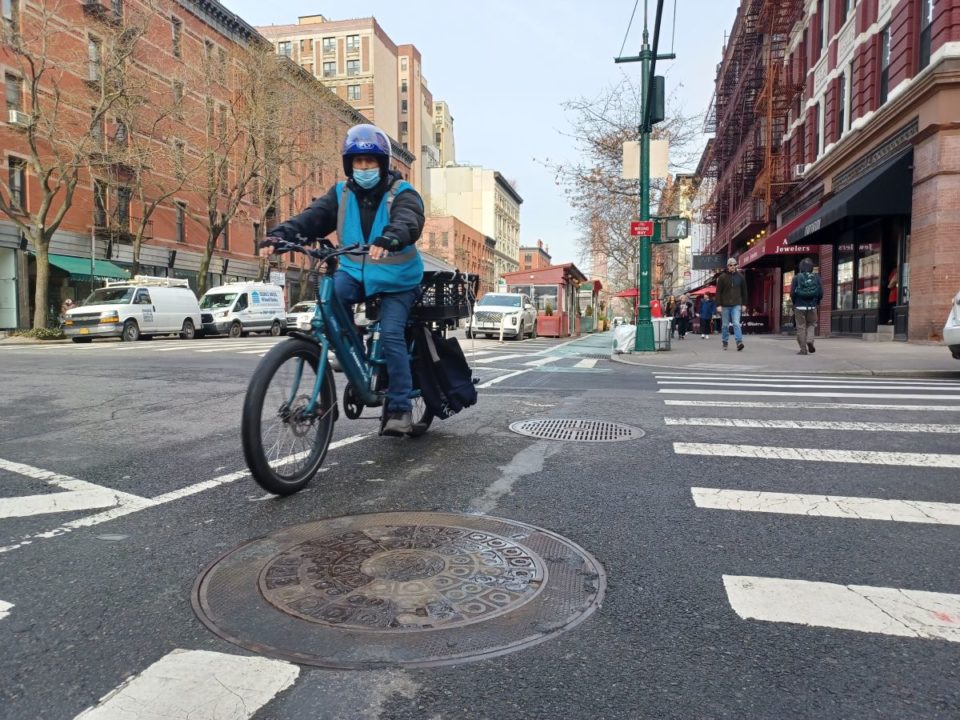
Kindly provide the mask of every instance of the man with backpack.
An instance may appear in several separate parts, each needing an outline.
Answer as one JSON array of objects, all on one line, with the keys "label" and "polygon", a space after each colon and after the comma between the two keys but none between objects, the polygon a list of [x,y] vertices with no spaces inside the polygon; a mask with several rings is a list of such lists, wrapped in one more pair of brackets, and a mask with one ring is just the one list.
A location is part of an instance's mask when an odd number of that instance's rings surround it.
[{"label": "man with backpack", "polygon": [[804,258],[799,265],[799,270],[792,280],[790,293],[793,304],[797,339],[800,349],[798,354],[816,353],[814,342],[815,332],[817,321],[817,308],[823,296],[823,291],[820,277],[813,272],[814,264],[810,258]]}]

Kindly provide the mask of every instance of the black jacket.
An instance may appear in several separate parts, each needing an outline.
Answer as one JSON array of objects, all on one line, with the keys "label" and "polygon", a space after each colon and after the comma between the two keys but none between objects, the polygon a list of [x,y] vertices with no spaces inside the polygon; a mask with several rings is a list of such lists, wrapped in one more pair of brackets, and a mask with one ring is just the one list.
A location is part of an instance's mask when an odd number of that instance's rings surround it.
[{"label": "black jacket", "polygon": [[738,305],[747,305],[748,299],[746,281],[742,273],[738,271],[732,273],[725,270],[720,273],[716,283],[716,303],[718,307],[730,307]]},{"label": "black jacket", "polygon": [[[301,244],[325,237],[336,230],[339,205],[335,184],[328,192],[313,201],[307,209],[268,231],[266,235]],[[413,188],[397,193],[391,205],[389,221],[381,235],[397,240],[397,249],[414,244],[420,237],[425,222],[423,202],[419,194]],[[398,172],[391,171],[374,189],[366,190],[355,184],[352,179],[347,181],[358,202],[361,215],[361,226],[367,243],[377,240],[368,236],[383,196],[393,182],[401,177]]]}]

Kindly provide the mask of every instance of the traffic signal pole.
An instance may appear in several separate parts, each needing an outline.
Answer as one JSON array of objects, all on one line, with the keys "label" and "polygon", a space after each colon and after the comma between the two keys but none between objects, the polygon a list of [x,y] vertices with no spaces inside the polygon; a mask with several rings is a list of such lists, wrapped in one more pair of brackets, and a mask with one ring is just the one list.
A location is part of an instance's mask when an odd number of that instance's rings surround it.
[{"label": "traffic signal pole", "polygon": [[[639,220],[650,221],[650,144],[652,128],[653,81],[656,59],[674,59],[674,54],[658,56],[657,51],[664,0],[657,0],[653,47],[650,46],[647,22],[647,9],[645,1],[643,40],[639,57],[614,58],[616,63],[641,62],[641,123],[639,127],[640,141],[640,195]],[[634,351],[651,352],[656,350],[650,303],[651,281],[651,236],[643,235],[639,237],[637,284],[638,294],[637,325]]]}]

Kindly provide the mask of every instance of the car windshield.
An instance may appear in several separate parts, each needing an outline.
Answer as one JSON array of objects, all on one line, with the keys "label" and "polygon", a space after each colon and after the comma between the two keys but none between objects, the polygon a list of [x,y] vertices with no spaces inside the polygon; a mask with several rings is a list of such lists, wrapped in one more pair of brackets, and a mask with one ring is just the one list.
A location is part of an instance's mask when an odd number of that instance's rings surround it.
[{"label": "car windshield", "polygon": [[503,295],[487,294],[477,302],[477,306],[490,306],[521,307],[521,297],[518,295]]},{"label": "car windshield", "polygon": [[293,306],[289,312],[293,313],[312,312],[315,308],[315,303],[311,302],[301,302]]},{"label": "car windshield", "polygon": [[214,309],[230,307],[233,303],[237,296],[237,293],[219,293],[215,294],[208,294],[204,296],[200,303],[200,309]]},{"label": "car windshield", "polygon": [[130,304],[133,298],[136,288],[132,287],[119,287],[115,288],[101,288],[94,291],[85,299],[83,305],[121,305]]}]

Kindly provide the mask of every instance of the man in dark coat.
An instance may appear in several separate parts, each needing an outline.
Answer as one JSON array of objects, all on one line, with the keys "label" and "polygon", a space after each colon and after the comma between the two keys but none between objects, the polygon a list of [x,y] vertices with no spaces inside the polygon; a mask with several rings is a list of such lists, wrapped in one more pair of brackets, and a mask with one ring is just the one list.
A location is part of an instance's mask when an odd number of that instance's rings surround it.
[{"label": "man in dark coat", "polygon": [[729,326],[733,324],[736,346],[738,351],[743,350],[742,333],[740,320],[742,311],[746,310],[748,298],[745,276],[737,269],[737,259],[730,257],[727,262],[726,270],[719,275],[716,285],[717,291],[716,295],[717,305],[721,313],[721,337],[723,350],[728,350]]}]

